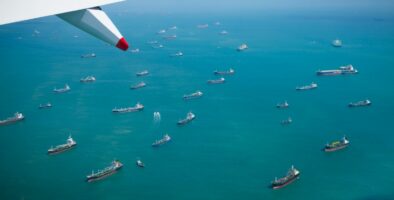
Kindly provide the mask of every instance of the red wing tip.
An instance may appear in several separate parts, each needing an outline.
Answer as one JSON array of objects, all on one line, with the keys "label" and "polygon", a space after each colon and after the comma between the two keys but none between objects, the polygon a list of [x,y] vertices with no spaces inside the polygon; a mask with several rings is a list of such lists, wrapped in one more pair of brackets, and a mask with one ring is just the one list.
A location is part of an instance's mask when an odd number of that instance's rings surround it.
[{"label": "red wing tip", "polygon": [[118,46],[118,48],[123,50],[125,51],[127,50],[129,46],[127,42],[124,38],[121,38],[116,45],[117,48]]}]

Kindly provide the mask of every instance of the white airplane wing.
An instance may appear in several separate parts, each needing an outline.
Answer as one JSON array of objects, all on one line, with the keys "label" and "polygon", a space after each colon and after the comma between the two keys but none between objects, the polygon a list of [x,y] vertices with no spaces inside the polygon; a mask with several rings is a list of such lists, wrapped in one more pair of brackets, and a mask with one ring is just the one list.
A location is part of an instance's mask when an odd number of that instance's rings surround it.
[{"label": "white airplane wing", "polygon": [[119,2],[124,0],[31,0],[33,1],[25,0],[0,0],[0,25],[22,21],[42,17],[53,15],[56,15],[62,19],[92,35],[123,50],[127,50],[128,44],[119,31],[106,14],[99,6]]}]

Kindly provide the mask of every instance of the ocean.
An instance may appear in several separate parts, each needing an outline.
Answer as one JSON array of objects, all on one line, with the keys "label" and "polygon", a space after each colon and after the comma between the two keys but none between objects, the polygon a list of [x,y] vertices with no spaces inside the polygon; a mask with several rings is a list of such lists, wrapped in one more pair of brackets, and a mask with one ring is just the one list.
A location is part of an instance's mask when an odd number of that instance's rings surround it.
[{"label": "ocean", "polygon": [[[141,49],[139,53],[123,52],[100,41],[55,17],[51,17],[0,26],[0,118],[5,119],[17,111],[25,114],[25,121],[0,127],[0,189],[0,199],[178,199],[324,199],[349,200],[394,199],[394,128],[391,123],[394,119],[394,18],[390,17],[377,18],[367,15],[335,15],[303,14],[271,15],[267,14],[217,15],[136,14],[125,12],[118,13],[109,11],[109,15],[132,46]],[[88,183],[84,179],[91,171],[105,168],[113,159],[119,159],[125,166],[118,173],[98,182]],[[273,178],[284,176],[292,164],[301,171],[300,179],[279,191],[268,188]],[[332,69],[350,63],[360,72],[356,75],[327,77],[317,77],[315,72],[320,69]],[[64,142],[70,134],[78,144],[75,149],[53,156],[47,155],[47,148]],[[346,149],[331,153],[320,151],[328,141],[339,139],[346,135],[352,144]],[[207,80],[217,78],[213,74],[213,70],[227,70],[232,67],[236,75],[226,77],[226,84],[208,85]],[[134,106],[138,101],[146,107],[142,112],[119,114],[110,113],[114,107]],[[176,40],[167,41],[155,32],[175,25],[179,28],[166,33],[178,35]],[[196,120],[180,128],[175,123],[190,111],[196,114]],[[347,103],[369,98],[373,106],[349,109]],[[172,137],[172,142],[153,149],[150,145],[166,133]],[[181,96],[200,90],[205,94],[202,98],[184,102]],[[309,84],[315,81],[319,86],[316,90],[297,92],[294,87]],[[51,90],[70,84],[71,92],[55,95]],[[97,82],[82,84],[78,80],[89,75],[96,76]],[[137,90],[129,90],[130,85],[145,81],[148,87]],[[278,110],[275,105],[286,100],[290,103],[290,109]],[[332,48],[331,41],[338,38],[343,41],[343,48]],[[165,47],[155,50],[146,42],[156,40]],[[38,105],[49,102],[54,106],[50,109],[38,110]],[[146,69],[150,71],[150,76],[136,77],[135,73]],[[235,50],[242,43],[248,44],[249,49],[240,53]],[[279,122],[289,117],[293,118],[293,123],[283,127]],[[136,159],[141,159],[147,166],[143,169],[135,166]],[[80,55],[94,52],[98,57],[82,59]],[[161,122],[155,122],[152,115],[157,111],[161,113]],[[210,24],[207,29],[197,29],[197,24]],[[168,56],[179,51],[185,54],[181,57]],[[227,30],[229,35],[219,35],[221,30]]]}]

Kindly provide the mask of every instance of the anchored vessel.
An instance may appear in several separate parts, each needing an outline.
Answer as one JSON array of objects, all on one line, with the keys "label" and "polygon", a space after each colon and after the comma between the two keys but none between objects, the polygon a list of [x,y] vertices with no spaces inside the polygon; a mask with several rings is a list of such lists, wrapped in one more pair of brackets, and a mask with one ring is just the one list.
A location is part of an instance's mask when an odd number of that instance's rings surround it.
[{"label": "anchored vessel", "polygon": [[215,70],[214,73],[216,75],[233,75],[235,72],[235,70],[231,68],[229,70],[225,71],[221,71]]},{"label": "anchored vessel", "polygon": [[281,124],[284,125],[288,125],[292,123],[292,119],[290,116],[288,119],[284,120],[281,121]]},{"label": "anchored vessel", "polygon": [[210,26],[207,24],[200,24],[202,25],[198,25],[197,28],[202,29],[208,28]]},{"label": "anchored vessel", "polygon": [[64,93],[70,91],[71,89],[68,84],[65,84],[64,88],[58,88],[60,89],[55,88],[53,91],[56,93]]},{"label": "anchored vessel", "polygon": [[346,137],[345,135],[341,140],[333,141],[330,143],[326,144],[325,148],[324,149],[325,152],[331,152],[339,150],[345,148],[349,145],[350,142],[349,141]]},{"label": "anchored vessel", "polygon": [[133,53],[139,53],[140,51],[140,49],[138,48],[134,49],[131,49],[130,52]]},{"label": "anchored vessel", "polygon": [[112,112],[117,113],[123,113],[134,112],[141,111],[145,108],[144,107],[142,104],[138,103],[133,107],[121,108],[114,108],[112,111]]},{"label": "anchored vessel", "polygon": [[169,55],[172,57],[179,57],[183,56],[183,54],[180,50],[179,52],[177,52],[173,54]]},{"label": "anchored vessel", "polygon": [[47,102],[49,103],[44,104],[40,104],[38,108],[40,109],[44,109],[51,108],[52,107],[51,103]]},{"label": "anchored vessel", "polygon": [[289,106],[288,102],[286,101],[282,103],[278,103],[276,106],[276,108],[283,109],[290,107]]},{"label": "anchored vessel", "polygon": [[137,71],[136,76],[145,76],[149,74],[149,71],[147,70],[143,70],[145,71],[138,72]]},{"label": "anchored vessel", "polygon": [[272,182],[271,187],[274,189],[279,189],[284,187],[291,183],[295,180],[299,178],[300,172],[292,166],[291,167],[288,172],[286,176],[279,179],[278,180],[275,176],[275,180]]},{"label": "anchored vessel", "polygon": [[130,89],[138,89],[146,86],[146,83],[142,82],[139,83],[135,85],[130,87]]},{"label": "anchored vessel", "polygon": [[353,102],[349,103],[348,107],[358,107],[369,106],[373,103],[369,100],[368,99],[360,101],[356,102]]},{"label": "anchored vessel", "polygon": [[210,84],[221,84],[225,82],[225,80],[222,76],[222,78],[212,80],[208,80],[207,83]]},{"label": "anchored vessel", "polygon": [[96,81],[96,78],[93,76],[88,76],[84,78],[79,79],[81,80],[79,81],[83,83],[88,82],[92,82]]},{"label": "anchored vessel", "polygon": [[115,173],[124,166],[123,165],[120,161],[114,160],[116,161],[112,161],[111,165],[102,170],[97,171],[96,174],[93,170],[92,173],[93,174],[87,175],[86,180],[87,182],[91,182],[99,180],[109,176]]},{"label": "anchored vessel", "polygon": [[332,45],[335,47],[341,47],[342,45],[342,41],[338,39],[336,39],[332,41]]},{"label": "anchored vessel", "polygon": [[61,153],[63,152],[71,149],[77,145],[77,143],[73,140],[71,136],[69,136],[65,144],[57,145],[56,147],[52,147],[49,149],[48,150],[48,154],[51,155]]},{"label": "anchored vessel", "polygon": [[145,165],[141,160],[137,160],[136,163],[137,166],[143,168],[145,167]]},{"label": "anchored vessel", "polygon": [[15,122],[20,121],[24,119],[24,117],[22,113],[16,112],[13,117],[10,117],[4,120],[2,120],[0,121],[0,125],[5,125],[10,124]]},{"label": "anchored vessel", "polygon": [[171,139],[171,137],[167,134],[165,134],[163,138],[159,140],[156,140],[152,145],[153,147],[157,147],[166,143],[170,141]]},{"label": "anchored vessel", "polygon": [[203,96],[203,93],[201,91],[197,90],[197,91],[191,94],[185,95],[183,97],[184,101],[185,100],[195,99]]},{"label": "anchored vessel", "polygon": [[186,118],[178,121],[177,124],[180,125],[184,125],[190,122],[195,119],[195,115],[191,112],[188,112]]},{"label": "anchored vessel", "polygon": [[223,35],[227,35],[229,33],[225,30],[222,31],[218,34]]},{"label": "anchored vessel", "polygon": [[241,44],[237,49],[237,51],[243,51],[249,48],[248,47],[246,44]]},{"label": "anchored vessel", "polygon": [[177,38],[177,36],[175,35],[171,35],[167,36],[162,37],[167,40],[173,40]]},{"label": "anchored vessel", "polygon": [[319,86],[315,83],[313,82],[309,85],[308,85],[296,87],[296,90],[302,91],[303,90],[308,90],[315,89]]},{"label": "anchored vessel", "polygon": [[96,57],[96,54],[95,53],[91,53],[89,54],[85,54],[81,55],[81,58],[91,58]]},{"label": "anchored vessel", "polygon": [[329,70],[320,70],[315,73],[319,76],[331,76],[342,75],[353,74],[357,74],[358,72],[357,68],[356,70],[352,65],[348,65],[344,66],[340,66],[339,69]]}]

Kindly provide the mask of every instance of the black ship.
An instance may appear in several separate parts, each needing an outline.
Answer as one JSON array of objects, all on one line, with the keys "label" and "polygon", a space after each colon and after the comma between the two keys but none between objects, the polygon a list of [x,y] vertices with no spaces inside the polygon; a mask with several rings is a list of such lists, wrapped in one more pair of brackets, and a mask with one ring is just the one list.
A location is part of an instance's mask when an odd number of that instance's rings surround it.
[{"label": "black ship", "polygon": [[166,143],[170,141],[171,139],[171,138],[167,133],[162,139],[158,140],[155,141],[152,145],[153,147],[157,147]]},{"label": "black ship", "polygon": [[93,174],[87,175],[86,180],[87,182],[91,182],[95,181],[100,180],[111,175],[115,173],[123,167],[123,164],[120,162],[116,160],[111,163],[111,166],[107,167],[106,168],[95,173],[93,170],[92,173]]},{"label": "black ship", "polygon": [[191,94],[185,95],[183,97],[184,100],[189,100],[198,98],[203,96],[203,93],[201,91],[197,91]]},{"label": "black ship", "polygon": [[235,70],[231,68],[227,71],[217,71],[219,70],[214,71],[214,75],[234,75],[235,74]]},{"label": "black ship", "polygon": [[47,109],[52,107],[51,103],[46,103],[48,104],[40,104],[38,108],[41,109]]},{"label": "black ship", "polygon": [[48,149],[48,154],[51,155],[61,153],[65,151],[69,150],[76,146],[77,144],[72,138],[70,135],[69,138],[67,140],[66,144],[62,144],[55,147],[50,147],[52,148]]},{"label": "black ship", "polygon": [[296,180],[297,180],[300,174],[300,172],[292,166],[289,170],[286,176],[279,179],[275,178],[275,179],[271,184],[272,189],[279,189],[284,187]]},{"label": "black ship", "polygon": [[184,125],[190,122],[195,119],[195,115],[191,112],[188,112],[186,118],[178,121],[177,124],[178,125]]},{"label": "black ship", "polygon": [[13,117],[10,117],[4,120],[0,120],[0,125],[5,125],[20,121],[24,119],[25,118],[22,113],[16,112]]},{"label": "black ship", "polygon": [[349,144],[350,143],[348,139],[347,139],[345,135],[341,140],[333,141],[330,143],[326,144],[325,148],[324,149],[325,152],[331,152],[346,148]]},{"label": "black ship", "polygon": [[360,107],[369,106],[373,103],[369,100],[367,99],[365,100],[364,100],[356,102],[349,103],[348,107]]},{"label": "black ship", "polygon": [[220,84],[225,83],[225,79],[222,77],[223,78],[212,80],[208,80],[207,83],[210,84]]},{"label": "black ship", "polygon": [[119,108],[115,108],[111,111],[114,113],[123,113],[134,112],[141,111],[145,108],[144,107],[142,104],[138,103],[133,107]]}]

